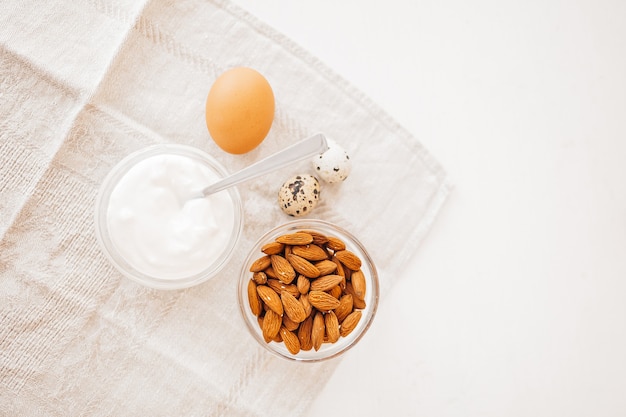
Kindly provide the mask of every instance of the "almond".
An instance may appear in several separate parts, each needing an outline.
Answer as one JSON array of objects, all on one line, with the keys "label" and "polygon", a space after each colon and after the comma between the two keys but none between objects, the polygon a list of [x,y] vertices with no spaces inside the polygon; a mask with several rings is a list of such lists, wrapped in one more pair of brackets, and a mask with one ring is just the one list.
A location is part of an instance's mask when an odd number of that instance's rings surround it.
[{"label": "almond", "polygon": [[334,312],[330,311],[324,315],[324,320],[327,338],[329,343],[334,343],[338,340],[340,336],[340,332],[338,319]]},{"label": "almond", "polygon": [[314,263],[314,266],[319,270],[320,274],[320,276],[328,275],[334,273],[337,269],[337,265],[333,262],[329,260],[324,260]]},{"label": "almond", "polygon": [[351,333],[356,327],[361,318],[362,314],[361,310],[355,310],[346,317],[343,321],[340,328],[340,336],[345,337]]},{"label": "almond", "polygon": [[297,323],[299,323],[305,320],[307,316],[303,306],[297,299],[286,291],[283,291],[280,296],[285,314],[292,320]]},{"label": "almond", "polygon": [[345,278],[345,273],[344,268],[340,261],[335,257],[337,256],[333,256],[331,259],[332,262],[335,263],[336,267],[336,274],[339,275],[344,276]]},{"label": "almond", "polygon": [[296,273],[294,269],[290,263],[283,257],[279,255],[271,255],[270,258],[272,267],[278,279],[283,282],[288,284],[292,282],[296,277]]},{"label": "almond", "polygon": [[304,245],[309,244],[313,242],[313,238],[310,234],[303,232],[299,232],[297,233],[287,234],[277,237],[274,241],[288,245]]},{"label": "almond", "polygon": [[353,296],[350,294],[345,294],[339,299],[340,303],[338,307],[334,311],[339,323],[342,323],[347,316],[353,311]]},{"label": "almond", "polygon": [[270,266],[266,268],[263,272],[265,273],[268,278],[276,279],[278,278],[277,275],[271,265]]},{"label": "almond", "polygon": [[341,287],[342,292],[345,291],[345,286],[346,288],[347,281],[345,277],[345,275],[340,282],[339,285],[340,289]]},{"label": "almond", "polygon": [[265,285],[260,285],[256,288],[258,294],[263,302],[269,309],[273,311],[281,317],[283,313],[283,305],[281,300],[277,293],[271,288]]},{"label": "almond", "polygon": [[331,295],[325,292],[321,291],[313,291],[313,290],[309,292],[308,302],[314,307],[323,312],[335,309],[339,304],[339,300]]},{"label": "almond", "polygon": [[309,301],[309,295],[307,294],[302,294],[299,300],[301,304],[302,304],[305,311],[306,316],[308,317],[311,315],[313,308]]},{"label": "almond", "polygon": [[364,309],[366,306],[366,302],[358,297],[355,292],[353,288],[353,286],[351,282],[347,282],[346,285],[345,290],[344,290],[346,294],[351,294],[353,297],[353,304],[354,308],[360,309]]},{"label": "almond", "polygon": [[327,259],[331,259],[334,255],[334,251],[333,251],[325,246],[324,247],[325,252],[326,250],[327,255]]},{"label": "almond", "polygon": [[306,320],[301,323],[298,329],[298,337],[300,342],[300,346],[301,350],[307,351],[313,349],[312,336],[313,320],[313,316],[309,316]]},{"label": "almond", "polygon": [[365,309],[367,305],[365,301],[357,298],[353,298],[353,304],[355,309]]},{"label": "almond", "polygon": [[295,284],[285,284],[280,281],[276,279],[269,279],[266,284],[272,289],[279,295],[284,291],[288,292],[293,296],[297,298],[300,296],[300,292]]},{"label": "almond", "polygon": [[271,262],[270,257],[266,255],[261,257],[254,261],[250,267],[250,272],[257,272],[265,270],[266,268],[270,266]]},{"label": "almond", "polygon": [[270,242],[265,244],[261,247],[261,251],[267,255],[272,255],[281,253],[283,250],[285,245],[281,243],[277,242]]},{"label": "almond", "polygon": [[310,287],[310,291],[327,291],[336,286],[342,281],[343,277],[339,275],[326,275],[316,279],[311,282]]},{"label": "almond", "polygon": [[280,315],[271,310],[268,310],[263,318],[262,325],[262,330],[263,336],[265,341],[269,343],[278,333],[282,324],[282,319]]},{"label": "almond", "polygon": [[345,266],[349,269],[353,271],[358,271],[361,267],[361,261],[359,257],[351,251],[347,250],[340,250],[335,253],[336,258]]},{"label": "almond", "polygon": [[299,328],[300,323],[292,321],[287,314],[283,314],[282,319],[282,325],[288,329],[289,331],[293,331]]},{"label": "almond", "polygon": [[292,253],[310,261],[320,261],[328,258],[327,252],[322,248],[314,244],[308,245],[300,245],[292,247]]},{"label": "almond", "polygon": [[320,271],[311,263],[306,259],[292,253],[287,255],[286,254],[286,258],[296,272],[305,276],[309,278],[315,278],[320,275]]},{"label": "almond", "polygon": [[313,318],[313,322],[311,336],[313,347],[316,351],[320,348],[324,340],[325,332],[325,325],[323,315],[321,312],[317,312]]},{"label": "almond", "polygon": [[257,287],[256,283],[251,279],[248,283],[247,291],[249,304],[251,310],[254,315],[258,316],[262,313],[263,309],[261,300],[257,292]]},{"label": "almond", "polygon": [[282,338],[282,342],[283,342],[285,346],[291,354],[296,355],[300,350],[300,342],[298,336],[292,332],[288,330],[284,325],[280,329],[280,334]]},{"label": "almond", "polygon": [[328,242],[327,240],[326,246],[330,249],[334,251],[338,251],[345,250],[346,248],[345,243],[340,239],[336,237],[328,237]]},{"label": "almond", "polygon": [[266,272],[258,271],[260,272],[255,272],[253,275],[253,280],[254,280],[256,284],[262,285],[266,283],[267,281],[267,275],[264,273]]},{"label": "almond", "polygon": [[303,275],[299,275],[296,282],[297,286],[298,289],[301,294],[306,294],[309,292],[310,288],[310,282],[308,278],[307,278]]},{"label": "almond", "polygon": [[360,300],[364,300],[366,291],[366,282],[365,277],[363,272],[359,269],[358,271],[354,271],[351,276],[351,281],[353,289],[355,294]]},{"label": "almond", "polygon": [[330,295],[337,299],[339,299],[341,296],[343,292],[343,291],[339,285],[337,285],[328,291],[327,291]]},{"label": "almond", "polygon": [[303,230],[302,233],[306,233],[311,235],[313,238],[313,243],[317,245],[324,245],[328,240],[327,236],[319,232],[312,230]]},{"label": "almond", "polygon": [[351,278],[352,270],[346,267],[344,267],[344,273],[346,280],[350,280]]}]

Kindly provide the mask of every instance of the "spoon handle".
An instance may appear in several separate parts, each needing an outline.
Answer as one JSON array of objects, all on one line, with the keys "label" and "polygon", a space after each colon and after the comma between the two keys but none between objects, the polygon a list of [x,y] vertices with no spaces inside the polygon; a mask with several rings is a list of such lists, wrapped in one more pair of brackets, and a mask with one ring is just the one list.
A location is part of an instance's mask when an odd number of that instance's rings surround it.
[{"label": "spoon handle", "polygon": [[203,189],[202,194],[204,197],[243,182],[282,168],[289,165],[325,152],[328,148],[327,142],[325,137],[321,132],[311,136],[257,162]]}]

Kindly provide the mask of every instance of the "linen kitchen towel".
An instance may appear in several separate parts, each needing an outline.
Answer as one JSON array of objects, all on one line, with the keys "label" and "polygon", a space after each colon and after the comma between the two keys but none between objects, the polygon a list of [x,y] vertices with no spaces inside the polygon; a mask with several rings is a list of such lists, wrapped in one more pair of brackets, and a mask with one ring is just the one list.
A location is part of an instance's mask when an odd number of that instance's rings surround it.
[{"label": "linen kitchen towel", "polygon": [[[155,143],[177,143],[195,146],[213,155],[232,173],[315,132],[323,132],[346,148],[354,167],[347,181],[323,187],[321,202],[309,216],[337,223],[358,237],[376,262],[384,295],[425,236],[450,188],[444,170],[420,143],[356,89],[288,39],[227,1],[50,0],[5,0],[0,15],[0,416],[116,416],[120,415],[185,416],[297,416],[305,412],[341,359],[311,364],[292,363],[269,354],[253,340],[240,317],[235,289],[242,261],[253,242],[267,230],[290,220],[277,205],[277,189],[288,176],[310,169],[310,164],[295,165],[238,186],[244,205],[244,233],[232,259],[219,275],[200,286],[178,291],[160,291],[143,287],[121,276],[102,254],[94,233],[94,203],[101,182],[112,167],[130,152]],[[209,88],[218,75],[235,65],[255,68],[269,80],[276,98],[275,120],[263,144],[246,155],[227,155],[212,142],[205,125],[204,105]]]}]

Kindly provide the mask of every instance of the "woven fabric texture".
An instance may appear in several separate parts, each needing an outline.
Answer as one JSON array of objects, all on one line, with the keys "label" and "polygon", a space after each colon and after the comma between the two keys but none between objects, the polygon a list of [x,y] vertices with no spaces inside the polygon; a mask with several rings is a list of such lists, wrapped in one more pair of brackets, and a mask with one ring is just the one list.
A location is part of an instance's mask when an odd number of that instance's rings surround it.
[{"label": "woven fabric texture", "polygon": [[[232,173],[312,133],[323,132],[346,148],[353,162],[353,171],[346,182],[323,187],[321,204],[309,216],[334,222],[352,232],[367,247],[378,266],[384,296],[424,238],[449,190],[445,172],[418,141],[355,88],[285,37],[227,1],[93,0],[84,2],[4,0],[0,20],[0,415],[89,416],[149,415],[154,416],[295,416],[304,414],[341,359],[312,364],[293,363],[270,355],[251,338],[239,315],[235,288],[240,266],[251,244],[268,229],[292,219],[281,212],[275,200],[279,185],[292,174],[311,172],[310,163],[295,165],[239,186],[244,206],[244,233],[231,261],[218,276],[204,284],[181,291],[156,291],[133,283],[116,271],[102,254],[94,233],[94,204],[100,183],[112,167],[130,152],[155,143],[189,144],[210,153]],[[263,72],[275,91],[276,117],[264,144],[246,155],[225,154],[211,141],[204,122],[204,102],[212,81],[225,70],[242,64]]]}]

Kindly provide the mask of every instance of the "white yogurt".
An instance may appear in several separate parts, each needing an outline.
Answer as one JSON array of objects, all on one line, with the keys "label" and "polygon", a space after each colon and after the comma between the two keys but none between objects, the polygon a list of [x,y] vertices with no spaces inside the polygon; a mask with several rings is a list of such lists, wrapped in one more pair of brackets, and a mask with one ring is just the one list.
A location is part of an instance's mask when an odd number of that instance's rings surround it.
[{"label": "white yogurt", "polygon": [[222,256],[231,238],[235,222],[235,208],[231,199],[226,191],[214,194],[209,197],[186,200],[184,196],[189,195],[218,180],[219,176],[208,167],[190,157],[172,154],[162,154],[149,157],[137,163],[121,178],[111,193],[107,210],[107,227],[111,241],[125,261],[141,273],[160,279],[179,279],[189,277],[204,271]]}]

